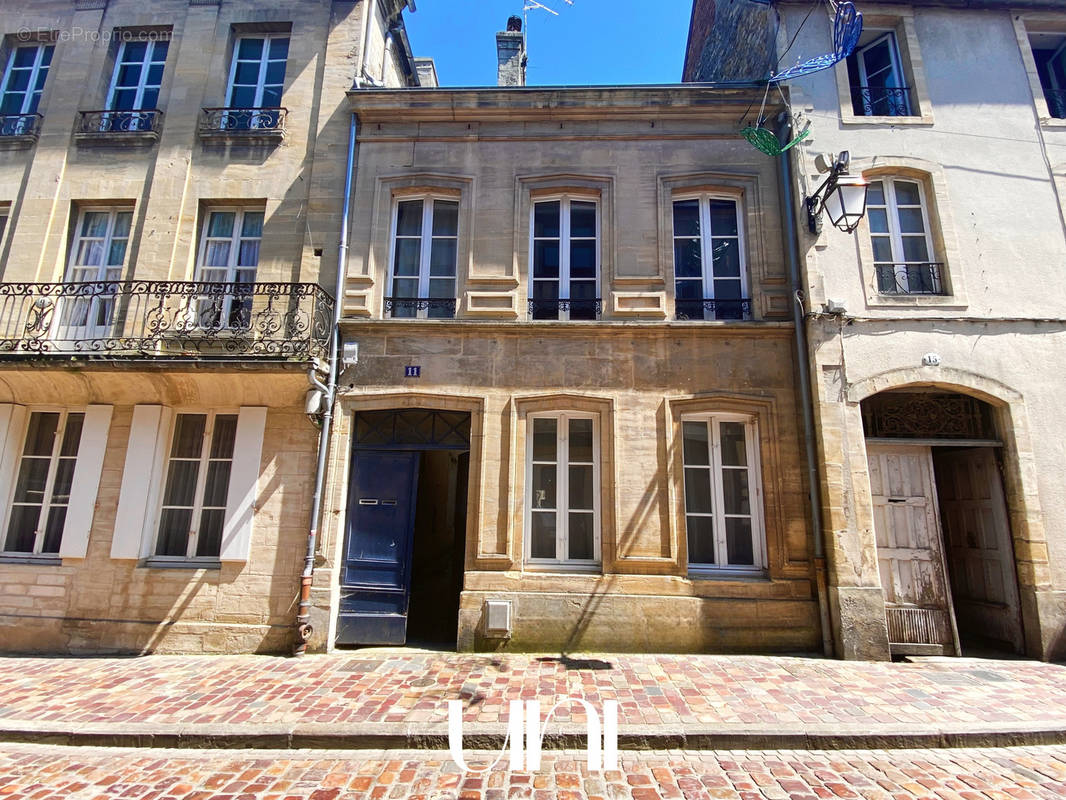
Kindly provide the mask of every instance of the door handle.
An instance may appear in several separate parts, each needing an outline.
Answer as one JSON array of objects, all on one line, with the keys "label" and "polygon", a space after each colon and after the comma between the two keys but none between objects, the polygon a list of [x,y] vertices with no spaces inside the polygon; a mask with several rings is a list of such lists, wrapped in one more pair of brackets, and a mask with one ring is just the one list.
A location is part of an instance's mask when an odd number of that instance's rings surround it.
[{"label": "door handle", "polygon": [[378,499],[366,498],[359,498],[359,505],[364,505],[369,506],[378,505],[379,502]]}]

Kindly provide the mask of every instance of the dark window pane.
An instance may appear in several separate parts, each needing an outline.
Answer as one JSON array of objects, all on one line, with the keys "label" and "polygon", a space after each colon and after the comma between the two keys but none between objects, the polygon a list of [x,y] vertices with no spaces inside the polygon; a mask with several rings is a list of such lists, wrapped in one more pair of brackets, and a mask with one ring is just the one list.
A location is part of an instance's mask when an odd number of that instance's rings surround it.
[{"label": "dark window pane", "polygon": [[458,203],[453,201],[434,200],[432,231],[434,236],[457,236],[458,230]]},{"label": "dark window pane", "polygon": [[541,512],[533,511],[531,515],[532,528],[531,535],[531,558],[556,558],[555,526],[556,518],[556,512]]},{"label": "dark window pane", "polygon": [[[675,292],[677,300],[693,300],[702,301],[703,297],[703,287],[702,280],[697,279],[695,280],[687,279],[676,281],[675,288]],[[702,319],[702,310],[699,315]]]},{"label": "dark window pane", "polygon": [[554,463],[556,459],[557,431],[557,420],[553,418],[533,418],[533,460]]},{"label": "dark window pane", "polygon": [[596,204],[588,202],[571,202],[570,209],[570,238],[581,237],[596,237]]},{"label": "dark window pane", "polygon": [[430,274],[434,276],[456,276],[456,240],[449,238],[444,239],[434,239],[431,244],[430,269]]},{"label": "dark window pane", "polygon": [[64,505],[68,503],[73,480],[76,458],[63,458],[58,460],[52,490],[51,502]]},{"label": "dark window pane", "polygon": [[258,62],[262,56],[263,46],[263,39],[246,37],[239,40],[238,47],[238,59],[250,59]]},{"label": "dark window pane", "polygon": [[413,239],[396,239],[395,251],[394,274],[398,276],[419,276],[420,263],[421,239],[415,238]]},{"label": "dark window pane", "polygon": [[559,296],[558,291],[558,280],[536,280],[534,283],[533,299],[553,301],[557,300]]},{"label": "dark window pane", "polygon": [[40,506],[12,506],[5,546],[5,550],[12,552],[33,552],[36,531],[40,513]]},{"label": "dark window pane", "polygon": [[725,514],[735,514],[746,515],[751,513],[748,485],[748,475],[745,469],[727,469],[722,470],[722,478],[724,506],[723,510]]},{"label": "dark window pane", "polygon": [[254,86],[258,83],[258,79],[260,70],[260,64],[257,60],[256,62],[238,62],[234,75],[234,84],[244,86]]},{"label": "dark window pane", "polygon": [[686,466],[699,466],[710,465],[708,433],[706,422],[683,422],[683,461]]},{"label": "dark window pane", "polygon": [[722,464],[728,466],[746,466],[747,462],[745,442],[745,427],[743,423],[737,422],[720,422],[720,433],[722,449]]},{"label": "dark window pane", "polygon": [[924,237],[910,236],[904,236],[902,239],[904,254],[904,260],[908,262],[927,262],[930,260],[926,241]]},{"label": "dark window pane", "polygon": [[201,414],[178,414],[171,457],[176,458],[200,458],[207,417]]},{"label": "dark window pane", "polygon": [[702,468],[685,468],[685,478],[686,513],[711,513],[712,507],[710,481],[711,470]]},{"label": "dark window pane", "polygon": [[534,464],[532,468],[532,494],[531,503],[533,509],[556,509],[556,481],[557,469],[555,464]]},{"label": "dark window pane", "polygon": [[13,67],[32,67],[37,58],[38,46],[24,46],[16,49]]},{"label": "dark window pane", "polygon": [[868,205],[885,206],[885,201],[883,183],[880,181],[870,181],[867,191],[867,199]]},{"label": "dark window pane", "polygon": [[210,457],[214,459],[223,458],[232,458],[238,415],[216,415],[210,453]]},{"label": "dark window pane", "polygon": [[748,566],[754,565],[754,556],[751,525],[751,520],[747,518],[726,518],[726,532],[728,559],[729,565]]},{"label": "dark window pane", "polygon": [[25,455],[50,456],[53,449],[59,422],[59,413],[33,412],[31,417],[23,453]]},{"label": "dark window pane", "polygon": [[925,230],[924,222],[922,212],[920,208],[900,208],[899,213],[900,231],[905,234],[908,233],[920,233],[924,234]]},{"label": "dark window pane", "polygon": [[42,457],[24,457],[21,463],[14,494],[14,502],[39,504],[43,503],[50,459]]},{"label": "dark window pane", "polygon": [[63,529],[68,509],[64,506],[54,506],[50,510],[45,528],[45,534],[41,553],[57,554],[60,547]]},{"label": "dark window pane", "polygon": [[159,537],[156,551],[156,555],[165,556],[176,556],[183,557],[187,555],[188,535],[191,529],[192,509],[183,508],[181,509],[163,509],[161,516]]},{"label": "dark window pane", "polygon": [[596,242],[592,240],[581,240],[579,241],[572,241],[570,246],[571,254],[570,273],[573,278],[596,278]]},{"label": "dark window pane", "polygon": [[594,560],[594,515],[590,513],[569,513],[568,540],[568,558],[574,560]]},{"label": "dark window pane", "polygon": [[265,77],[265,84],[279,87],[283,85],[286,65],[284,61],[277,61],[268,64]]},{"label": "dark window pane", "polygon": [[231,470],[231,461],[213,461],[209,463],[204,489],[203,506],[225,508],[227,499]]},{"label": "dark window pane", "polygon": [[593,444],[593,419],[570,419],[569,424],[569,463],[590,463],[594,461]]},{"label": "dark window pane", "polygon": [[534,237],[558,237],[560,233],[559,221],[560,213],[560,205],[559,201],[536,203],[534,207]]},{"label": "dark window pane", "polygon": [[714,540],[713,523],[711,517],[687,516],[686,520],[688,549],[688,559],[690,564],[716,564],[714,553]]},{"label": "dark window pane", "polygon": [[286,59],[288,54],[289,44],[289,38],[275,38],[270,40],[269,57],[271,60],[280,59]]},{"label": "dark window pane", "polygon": [[199,557],[219,557],[224,521],[225,511],[221,509],[204,509],[201,514],[195,555]]},{"label": "dark window pane", "polygon": [[398,202],[397,213],[397,235],[404,236],[421,236],[423,205],[423,200]]},{"label": "dark window pane", "polygon": [[734,201],[724,200],[709,200],[709,207],[711,222],[711,231],[713,236],[738,236],[737,205]]},{"label": "dark window pane", "polygon": [[165,487],[163,504],[169,506],[186,506],[191,507],[194,503],[195,489],[199,471],[199,461],[171,461],[169,468],[168,475]]},{"label": "dark window pane", "polygon": [[739,244],[737,239],[720,239],[716,238],[712,240],[713,268],[715,277],[737,277],[741,275]]},{"label": "dark window pane", "polygon": [[689,236],[700,236],[699,209],[698,200],[686,200],[673,203],[673,233],[674,237]]},{"label": "dark window pane", "polygon": [[675,276],[679,278],[697,278],[702,277],[702,257],[700,239],[674,240]]},{"label": "dark window pane", "polygon": [[917,183],[899,180],[892,182],[895,190],[897,205],[902,206],[919,206],[921,202],[919,189]]},{"label": "dark window pane", "polygon": [[[230,104],[230,108],[252,108],[255,104],[255,91],[254,87],[234,87]],[[236,116],[232,118],[234,126],[248,127],[248,122],[246,118],[240,116]]]},{"label": "dark window pane", "polygon": [[594,469],[592,465],[575,465],[569,467],[569,494],[568,498],[570,510],[593,510],[595,488],[593,479]]},{"label": "dark window pane", "polygon": [[535,241],[534,246],[533,272],[534,278],[559,278],[559,243],[555,241]]}]

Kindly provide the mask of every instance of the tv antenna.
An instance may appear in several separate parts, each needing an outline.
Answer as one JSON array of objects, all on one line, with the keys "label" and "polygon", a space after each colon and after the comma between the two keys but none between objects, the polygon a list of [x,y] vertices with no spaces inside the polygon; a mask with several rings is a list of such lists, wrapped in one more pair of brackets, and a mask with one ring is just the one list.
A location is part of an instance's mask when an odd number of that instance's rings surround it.
[{"label": "tv antenna", "polygon": [[[534,10],[542,10],[558,18],[559,12],[548,6],[538,0],[524,0],[523,7],[523,51],[528,54],[528,46],[527,48],[529,26],[528,21],[529,11]],[[574,6],[573,0],[561,0],[569,6]]]}]

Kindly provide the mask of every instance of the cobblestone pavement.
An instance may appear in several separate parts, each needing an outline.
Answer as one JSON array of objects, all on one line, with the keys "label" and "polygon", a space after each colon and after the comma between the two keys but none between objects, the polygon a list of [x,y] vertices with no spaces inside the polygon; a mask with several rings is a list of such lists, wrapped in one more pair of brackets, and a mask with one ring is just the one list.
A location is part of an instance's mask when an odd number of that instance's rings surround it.
[{"label": "cobblestone pavement", "polygon": [[[540,770],[531,774],[495,769],[483,775],[462,774],[446,754],[408,751],[366,752],[307,751],[302,753],[262,751],[156,751],[9,745],[0,754],[0,798],[95,800],[336,800],[403,798],[410,800],[620,800],[821,800],[828,797],[870,800],[1041,800],[1066,797],[1066,747],[1005,748],[965,750],[705,752],[701,753],[652,752],[622,755],[620,770],[591,775],[585,767],[583,751],[547,754]],[[484,766],[495,754],[466,754],[470,766]]]},{"label": "cobblestone pavement", "polygon": [[[376,650],[292,659],[261,656],[152,656],[141,658],[0,658],[0,726],[17,724],[82,726],[102,723],[122,726],[201,725],[260,728],[274,724],[320,724],[338,730],[378,723],[405,723],[421,727],[446,724],[446,700],[464,699],[466,721],[503,729],[509,699],[582,697],[599,707],[603,699],[618,699],[621,727],[676,730],[697,726],[739,730],[760,726],[777,730],[878,730],[878,726],[923,730],[939,727],[1066,725],[1066,667],[1031,661],[929,659],[911,663],[847,662],[796,657],[615,655],[567,660],[519,655],[476,655]],[[582,710],[561,707],[557,721],[584,722]]]}]

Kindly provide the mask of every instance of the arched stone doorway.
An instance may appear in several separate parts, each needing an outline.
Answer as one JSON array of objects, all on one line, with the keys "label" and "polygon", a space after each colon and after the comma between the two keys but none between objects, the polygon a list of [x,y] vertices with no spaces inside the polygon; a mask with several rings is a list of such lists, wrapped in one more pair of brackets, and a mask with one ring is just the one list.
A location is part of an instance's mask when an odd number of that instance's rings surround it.
[{"label": "arched stone doorway", "polygon": [[997,414],[990,404],[969,395],[933,388],[911,387],[880,392],[861,401],[879,571],[884,596],[890,648],[893,654],[973,654],[987,652],[1022,653],[1024,646],[1016,567],[1002,473],[1003,436],[996,429]]}]

